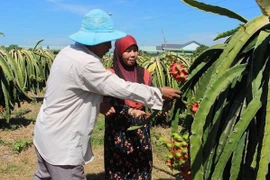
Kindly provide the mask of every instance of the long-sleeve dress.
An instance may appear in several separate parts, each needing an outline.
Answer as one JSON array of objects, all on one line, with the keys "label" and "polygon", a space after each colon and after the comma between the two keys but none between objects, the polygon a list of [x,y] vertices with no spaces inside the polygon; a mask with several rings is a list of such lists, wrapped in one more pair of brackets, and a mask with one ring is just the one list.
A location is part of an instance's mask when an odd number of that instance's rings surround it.
[{"label": "long-sleeve dress", "polygon": [[119,99],[114,99],[112,100],[116,113],[111,116],[106,118],[105,123],[105,152],[104,150],[105,158],[105,175],[106,179],[138,179],[145,180],[151,179],[152,163],[152,149],[150,137],[150,130],[147,124],[137,130],[127,131],[127,128],[138,123],[132,116],[129,116],[127,112],[129,107],[127,105],[123,105]]},{"label": "long-sleeve dress", "polygon": [[[105,118],[105,140],[104,146],[105,168],[105,175],[106,179],[119,179],[123,180],[127,179],[132,180],[138,179],[143,180],[151,180],[152,164],[152,150],[149,125],[146,124],[142,127],[138,129],[130,131],[127,131],[128,128],[139,123],[143,120],[144,116],[142,119],[134,119],[132,116],[128,115],[128,109],[131,107],[136,109],[145,110],[145,108],[134,102],[130,103],[126,100],[122,100],[114,98],[111,98],[110,104],[116,109],[116,113],[110,116]],[[137,82],[142,83],[149,85],[152,85],[151,76],[149,72],[138,66],[137,70],[139,73]],[[116,71],[116,74],[121,77],[121,74]]]}]

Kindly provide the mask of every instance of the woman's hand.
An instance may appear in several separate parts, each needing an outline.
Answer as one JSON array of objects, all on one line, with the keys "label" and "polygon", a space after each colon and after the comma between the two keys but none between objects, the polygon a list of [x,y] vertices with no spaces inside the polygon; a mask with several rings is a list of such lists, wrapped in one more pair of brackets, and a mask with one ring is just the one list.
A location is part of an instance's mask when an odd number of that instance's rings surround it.
[{"label": "woman's hand", "polygon": [[112,106],[108,103],[104,103],[104,102],[100,104],[100,113],[101,113],[106,116],[110,116],[110,115],[115,113],[116,112],[113,106]]},{"label": "woman's hand", "polygon": [[141,116],[146,114],[144,111],[131,108],[129,108],[128,113],[130,115],[135,118],[137,118]]}]

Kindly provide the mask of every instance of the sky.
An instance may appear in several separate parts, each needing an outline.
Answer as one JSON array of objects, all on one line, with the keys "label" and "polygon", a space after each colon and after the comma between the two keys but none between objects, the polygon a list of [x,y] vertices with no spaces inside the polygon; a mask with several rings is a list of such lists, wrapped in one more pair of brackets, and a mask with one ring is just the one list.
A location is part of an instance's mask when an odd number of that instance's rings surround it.
[{"label": "sky", "polygon": [[[237,20],[222,16],[201,11],[186,4],[181,0],[1,0],[0,21],[0,31],[6,36],[0,36],[0,45],[8,46],[13,44],[21,46],[33,46],[40,40],[44,40],[41,45],[44,46],[66,46],[73,42],[67,37],[79,30],[84,15],[89,11],[96,8],[101,9],[109,13],[114,23],[115,29],[123,31],[135,37],[139,46],[157,46],[164,43],[169,44],[184,44],[188,42],[193,41],[209,46],[222,42],[225,40],[212,41],[220,33],[236,28],[241,22]],[[251,20],[260,15],[261,12],[255,0],[200,0],[200,2],[223,7],[232,10],[248,20]]]}]

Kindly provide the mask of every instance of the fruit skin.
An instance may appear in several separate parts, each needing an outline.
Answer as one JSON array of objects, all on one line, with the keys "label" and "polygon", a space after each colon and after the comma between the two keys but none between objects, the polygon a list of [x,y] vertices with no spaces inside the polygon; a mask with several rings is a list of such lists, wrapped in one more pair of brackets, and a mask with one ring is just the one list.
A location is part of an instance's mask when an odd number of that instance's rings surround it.
[{"label": "fruit skin", "polygon": [[167,144],[166,142],[166,145],[168,149],[172,149],[173,147],[172,143],[168,142]]},{"label": "fruit skin", "polygon": [[169,159],[171,159],[175,156],[171,153],[168,153],[167,158]]},{"label": "fruit skin", "polygon": [[182,152],[176,152],[175,155],[176,158],[180,158],[182,154],[180,153]]},{"label": "fruit skin", "polygon": [[179,135],[175,137],[175,140],[179,142],[183,141],[183,138]]},{"label": "fruit skin", "polygon": [[174,145],[174,147],[179,148],[181,147],[181,143],[177,142],[175,142]]},{"label": "fruit skin", "polygon": [[199,103],[192,103],[191,108],[192,113],[196,114],[195,113],[197,112],[200,105]]},{"label": "fruit skin", "polygon": [[167,161],[167,165],[170,167],[174,166],[173,165],[173,160],[169,159]]},{"label": "fruit skin", "polygon": [[170,71],[171,76],[176,80],[179,82],[184,82],[186,81],[188,76],[188,72],[186,68],[179,62],[174,62],[176,63],[171,64]]},{"label": "fruit skin", "polygon": [[192,177],[191,176],[190,166],[187,164],[187,165],[180,167],[180,171],[181,171],[183,176],[185,179],[186,180],[191,180]]}]

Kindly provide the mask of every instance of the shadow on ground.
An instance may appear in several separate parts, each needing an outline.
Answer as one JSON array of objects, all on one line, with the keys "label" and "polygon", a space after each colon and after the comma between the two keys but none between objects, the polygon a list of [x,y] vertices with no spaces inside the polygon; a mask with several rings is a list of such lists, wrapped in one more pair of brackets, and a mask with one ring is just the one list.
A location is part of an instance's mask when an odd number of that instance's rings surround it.
[{"label": "shadow on ground", "polygon": [[[87,180],[104,180],[105,178],[105,174],[103,171],[102,173],[94,174],[86,174],[86,176]],[[160,178],[154,180],[183,180],[183,178],[178,174],[174,175],[173,176],[172,174],[173,178]],[[160,169],[156,167],[154,167],[157,169]],[[163,171],[162,169],[159,170]],[[172,173],[167,172],[170,174]]]},{"label": "shadow on ground", "polygon": [[155,180],[173,180],[171,179],[176,180],[182,180],[183,179],[181,175],[178,173],[179,174],[174,174],[170,172],[160,168],[156,166],[153,166],[153,168],[159,170],[157,171],[161,171],[167,174],[168,174],[174,178],[168,179],[170,178],[159,178]]},{"label": "shadow on ground", "polygon": [[31,124],[31,123],[35,123],[33,122],[35,121],[21,117],[17,118],[12,118],[8,121],[10,122],[8,124],[5,119],[0,119],[0,129],[2,129],[5,130],[3,129],[15,130],[21,127],[25,127]]},{"label": "shadow on ground", "polygon": [[94,174],[86,174],[86,176],[87,180],[104,180],[105,178],[105,174],[103,171],[102,173]]}]

